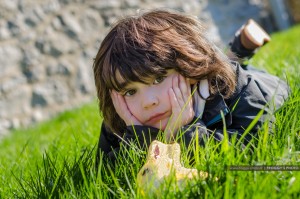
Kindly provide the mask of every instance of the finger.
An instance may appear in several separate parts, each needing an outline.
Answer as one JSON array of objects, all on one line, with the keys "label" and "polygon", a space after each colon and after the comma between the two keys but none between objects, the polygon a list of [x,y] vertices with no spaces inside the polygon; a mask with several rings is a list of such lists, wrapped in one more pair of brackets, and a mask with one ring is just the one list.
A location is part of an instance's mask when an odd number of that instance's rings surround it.
[{"label": "finger", "polygon": [[172,87],[175,95],[177,99],[178,103],[182,108],[184,104],[184,101],[182,93],[179,87],[179,76],[175,76],[174,78],[173,76],[173,80],[172,84],[173,83]]},{"label": "finger", "polygon": [[126,103],[122,103],[122,99],[120,99],[120,94],[116,93],[118,92],[113,92],[112,94],[112,98],[115,109],[119,116],[125,121],[126,121],[126,113],[127,107]]},{"label": "finger", "polygon": [[177,98],[173,89],[171,87],[168,92],[171,104],[172,112],[172,117],[171,117],[167,127],[170,128],[174,129],[176,125],[175,125],[177,121],[181,111],[181,107],[180,106]]},{"label": "finger", "polygon": [[179,87],[181,91],[184,102],[188,102],[187,101],[189,97],[188,86],[185,78],[181,75],[179,75]]},{"label": "finger", "polygon": [[113,103],[113,104],[118,115],[123,119],[127,126],[128,125],[140,125],[141,123],[131,112],[127,105],[126,100],[125,102],[124,96],[121,95],[115,91],[113,91],[111,92],[111,96]]},{"label": "finger", "polygon": [[127,112],[129,111],[126,103],[123,97],[124,96],[122,96],[118,93],[116,91],[112,91],[111,95],[114,106],[116,111],[123,120],[127,120],[125,119],[128,118],[128,114]]},{"label": "finger", "polygon": [[174,92],[173,88],[170,88],[168,92],[169,94],[169,98],[171,103],[172,111],[174,108],[178,108],[179,106],[179,104],[176,96]]},{"label": "finger", "polygon": [[116,93],[117,92],[113,90],[111,93],[111,98],[114,106],[116,110],[116,112],[119,108],[117,107],[119,107],[118,100]]},{"label": "finger", "polygon": [[190,80],[191,79],[187,78],[184,80],[186,81],[187,89],[187,96],[190,104],[192,101],[192,92]]},{"label": "finger", "polygon": [[129,108],[125,100],[124,96],[123,96],[118,93],[117,93],[119,104],[121,108],[120,109],[120,110],[122,113],[125,119],[124,120],[127,125],[140,125],[141,123],[132,113]]},{"label": "finger", "polygon": [[189,78],[185,78],[187,89],[188,96],[189,95],[191,95],[191,86],[190,79]]},{"label": "finger", "polygon": [[120,110],[119,112],[120,112],[124,115],[127,120],[130,119],[131,119],[132,115],[129,109],[128,108],[128,107],[123,96],[118,93],[116,94],[117,96],[118,102]]}]

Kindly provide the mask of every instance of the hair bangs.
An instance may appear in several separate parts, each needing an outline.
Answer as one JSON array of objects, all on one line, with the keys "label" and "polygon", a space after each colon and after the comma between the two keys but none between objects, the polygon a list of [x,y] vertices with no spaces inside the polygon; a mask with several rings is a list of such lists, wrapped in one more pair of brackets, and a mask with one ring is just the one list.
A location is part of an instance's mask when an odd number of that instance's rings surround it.
[{"label": "hair bangs", "polygon": [[111,56],[108,68],[110,68],[106,77],[106,84],[112,89],[117,91],[121,91],[128,83],[133,82],[139,82],[147,84],[150,78],[163,75],[167,73],[167,69],[155,61],[152,61],[154,55],[150,55],[149,53],[141,52],[137,52],[140,50],[132,49],[128,49],[126,53],[113,53]]}]

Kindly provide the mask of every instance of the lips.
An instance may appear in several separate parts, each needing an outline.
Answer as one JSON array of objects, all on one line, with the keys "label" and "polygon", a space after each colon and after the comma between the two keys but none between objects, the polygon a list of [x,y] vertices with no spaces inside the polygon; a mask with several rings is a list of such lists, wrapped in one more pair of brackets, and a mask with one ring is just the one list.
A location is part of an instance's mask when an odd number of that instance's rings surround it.
[{"label": "lips", "polygon": [[167,112],[163,112],[165,113],[159,113],[152,116],[144,123],[150,124],[153,124],[161,120],[162,119],[163,119],[167,116]]}]

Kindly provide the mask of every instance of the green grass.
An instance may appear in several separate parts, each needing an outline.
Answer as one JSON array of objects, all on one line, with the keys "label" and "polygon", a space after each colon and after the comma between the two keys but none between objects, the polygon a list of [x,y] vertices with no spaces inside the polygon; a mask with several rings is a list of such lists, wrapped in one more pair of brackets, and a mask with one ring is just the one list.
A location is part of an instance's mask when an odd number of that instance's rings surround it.
[{"label": "green grass", "polygon": [[[0,198],[142,198],[141,193],[137,191],[137,184],[136,179],[137,173],[145,161],[146,152],[136,150],[132,147],[129,151],[125,151],[126,158],[122,158],[116,167],[101,162],[97,176],[94,168],[95,156],[95,148],[99,134],[99,129],[101,122],[96,101],[79,108],[68,111],[51,120],[27,129],[16,130],[10,135],[0,141]],[[171,198],[300,198],[300,171],[231,171],[227,170],[228,165],[300,165],[300,85],[299,81],[300,49],[300,25],[287,31],[272,35],[272,42],[262,48],[256,56],[249,62],[283,78],[287,77],[293,92],[291,97],[276,115],[277,121],[274,127],[274,134],[270,134],[267,128],[263,128],[256,148],[251,152],[250,147],[242,150],[240,145],[232,139],[233,145],[228,145],[226,140],[218,143],[211,139],[207,140],[206,147],[196,147],[195,153],[194,164],[190,164],[187,157],[188,149],[182,147],[182,161],[185,166],[195,168],[209,172],[212,176],[204,181],[195,179],[192,183],[181,190],[172,183],[172,179],[163,186],[157,189],[156,197]]]},{"label": "green grass", "polygon": [[[97,103],[93,102],[80,108],[65,112],[52,120],[39,124],[33,127],[14,131],[11,135],[0,141],[0,172],[1,176],[0,183],[0,194],[4,199],[8,195],[12,196],[18,192],[22,193],[19,180],[26,179],[40,168],[43,163],[43,155],[45,158],[55,157],[60,165],[65,158],[72,160],[81,155],[81,151],[87,149],[91,149],[96,145],[99,134],[99,128],[101,123],[101,119],[97,110]],[[46,152],[50,155],[45,157]]]}]

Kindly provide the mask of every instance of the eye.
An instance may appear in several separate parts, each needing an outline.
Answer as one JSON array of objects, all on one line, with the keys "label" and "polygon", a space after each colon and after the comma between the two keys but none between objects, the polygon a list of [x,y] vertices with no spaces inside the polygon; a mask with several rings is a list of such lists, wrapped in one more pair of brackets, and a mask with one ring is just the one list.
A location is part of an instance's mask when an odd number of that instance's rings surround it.
[{"label": "eye", "polygon": [[162,82],[163,82],[163,80],[167,77],[163,76],[161,76],[157,77],[154,81],[153,84],[158,84]]},{"label": "eye", "polygon": [[124,92],[123,96],[131,96],[135,94],[136,92],[136,90],[132,89],[130,90],[128,90]]}]

